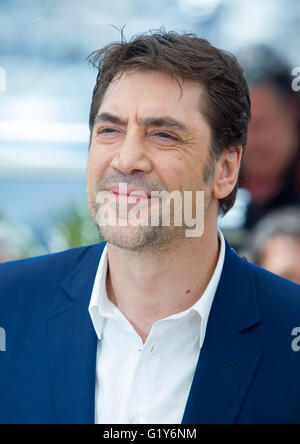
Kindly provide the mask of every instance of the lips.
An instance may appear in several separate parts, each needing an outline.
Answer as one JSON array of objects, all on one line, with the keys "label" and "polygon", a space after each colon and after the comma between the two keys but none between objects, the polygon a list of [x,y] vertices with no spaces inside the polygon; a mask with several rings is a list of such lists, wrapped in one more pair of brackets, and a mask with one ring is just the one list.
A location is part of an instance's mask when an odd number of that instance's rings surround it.
[{"label": "lips", "polygon": [[149,192],[133,187],[127,186],[123,184],[120,186],[118,185],[107,188],[107,191],[111,191],[114,195],[119,196],[141,198],[145,198],[145,196],[147,196],[148,200],[151,196]]}]

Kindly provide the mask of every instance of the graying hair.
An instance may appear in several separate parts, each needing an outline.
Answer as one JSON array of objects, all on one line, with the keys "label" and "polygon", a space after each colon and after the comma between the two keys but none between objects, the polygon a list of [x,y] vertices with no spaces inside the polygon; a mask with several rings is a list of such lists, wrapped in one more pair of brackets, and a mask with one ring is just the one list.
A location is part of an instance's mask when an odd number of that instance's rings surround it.
[{"label": "graying hair", "polygon": [[268,241],[275,236],[280,235],[288,236],[300,241],[300,207],[286,207],[272,212],[260,221],[256,226],[252,233],[249,237],[247,249],[253,262],[259,265],[261,262],[263,251]]}]

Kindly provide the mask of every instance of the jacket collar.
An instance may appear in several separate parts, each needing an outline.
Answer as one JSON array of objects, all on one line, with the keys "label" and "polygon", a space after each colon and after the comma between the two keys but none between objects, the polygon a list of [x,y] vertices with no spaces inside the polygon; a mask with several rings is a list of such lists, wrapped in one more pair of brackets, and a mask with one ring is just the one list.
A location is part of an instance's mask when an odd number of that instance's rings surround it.
[{"label": "jacket collar", "polygon": [[[196,369],[183,420],[186,424],[230,423],[234,421],[253,378],[261,357],[261,353],[245,340],[241,333],[261,322],[255,289],[254,277],[248,264],[238,257],[226,242],[225,262],[217,292],[213,303],[207,327],[205,340]],[[105,245],[105,243],[86,248],[75,269],[63,282],[60,289],[69,297],[63,297],[59,305],[49,319],[50,356],[56,419],[57,423],[93,423],[94,419],[97,337],[88,311],[88,307],[100,258]]]},{"label": "jacket collar", "polygon": [[94,424],[95,383],[96,371],[97,339],[88,311],[88,307],[99,261],[105,244],[101,244],[83,249],[83,253],[77,260],[77,264],[74,269],[65,279],[62,283],[57,305],[54,312],[49,319],[49,344],[53,399],[56,423],[65,424]]},{"label": "jacket collar", "polygon": [[239,257],[226,242],[226,252],[224,266],[217,292],[213,303],[208,323],[205,341],[199,358],[183,419],[183,423],[190,424],[229,424],[235,421],[239,411],[253,379],[261,358],[261,352],[248,343],[242,333],[258,324],[261,320],[260,312],[258,304],[252,267]]}]

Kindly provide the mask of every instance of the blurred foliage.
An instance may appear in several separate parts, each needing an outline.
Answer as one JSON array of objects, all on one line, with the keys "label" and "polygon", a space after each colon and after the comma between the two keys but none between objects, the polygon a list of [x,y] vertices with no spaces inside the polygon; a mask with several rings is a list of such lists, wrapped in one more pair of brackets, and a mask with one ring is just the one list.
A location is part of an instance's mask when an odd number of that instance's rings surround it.
[{"label": "blurred foliage", "polygon": [[92,219],[88,210],[85,206],[80,206],[72,205],[62,213],[58,213],[53,217],[54,221],[52,226],[44,235],[44,240],[39,240],[32,230],[27,226],[23,224],[13,224],[0,213],[0,261],[14,260],[56,252],[78,247],[102,242],[102,239]]},{"label": "blurred foliage", "polygon": [[48,247],[50,252],[58,251],[102,242],[102,239],[92,219],[88,209],[86,206],[80,206],[72,204],[63,214],[58,214],[55,218],[56,220],[53,227],[50,231],[48,239]]},{"label": "blurred foliage", "polygon": [[48,252],[40,243],[35,235],[29,227],[23,224],[15,224],[5,218],[3,214],[0,214],[0,261],[15,260],[44,254]]}]

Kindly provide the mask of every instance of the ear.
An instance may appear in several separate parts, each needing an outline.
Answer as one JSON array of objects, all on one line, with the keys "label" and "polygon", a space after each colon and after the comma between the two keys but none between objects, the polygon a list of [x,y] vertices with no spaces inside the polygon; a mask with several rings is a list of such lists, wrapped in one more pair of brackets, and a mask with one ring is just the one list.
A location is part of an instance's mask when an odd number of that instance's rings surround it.
[{"label": "ear", "polygon": [[216,165],[215,172],[214,182],[212,190],[213,196],[217,199],[224,199],[231,193],[235,186],[237,182],[241,163],[242,155],[242,146],[227,147],[222,154]]}]

